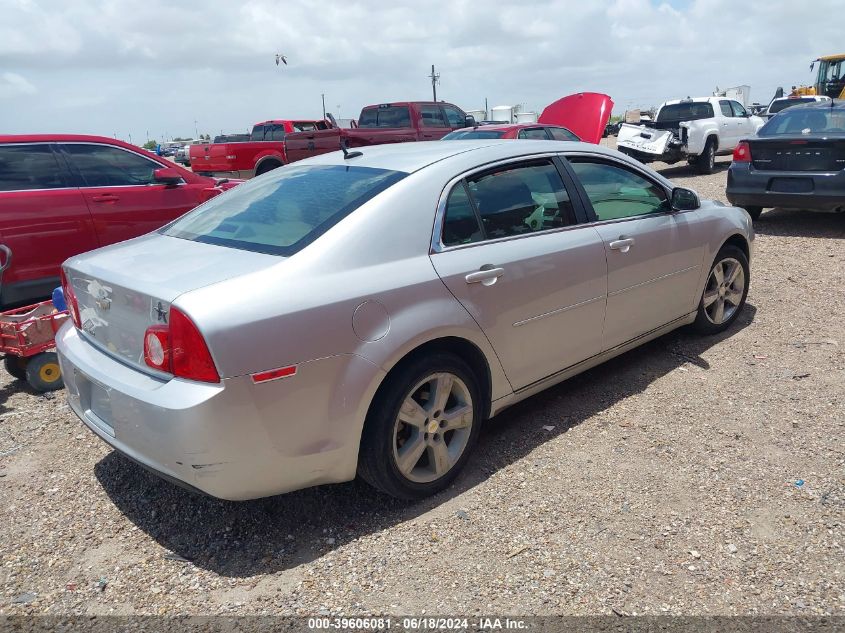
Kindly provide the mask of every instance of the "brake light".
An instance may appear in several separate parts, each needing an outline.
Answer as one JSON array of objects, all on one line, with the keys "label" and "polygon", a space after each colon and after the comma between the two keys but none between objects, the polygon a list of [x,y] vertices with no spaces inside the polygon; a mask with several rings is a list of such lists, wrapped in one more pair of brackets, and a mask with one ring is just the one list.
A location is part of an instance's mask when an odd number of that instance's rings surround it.
[{"label": "brake light", "polygon": [[177,308],[171,306],[169,313],[169,323],[165,325],[155,325],[147,329],[144,338],[144,359],[147,365],[161,371],[170,373],[177,377],[206,382],[219,382],[220,378],[206,343],[198,329],[191,319]]},{"label": "brake light", "polygon": [[227,160],[234,160],[238,157],[235,155],[226,155],[225,158]]},{"label": "brake light", "polygon": [[65,269],[62,266],[60,273],[62,289],[70,316],[73,323],[76,328],[81,328],[81,323],[78,302],[74,290],[68,279]]},{"label": "brake light", "polygon": [[736,146],[733,152],[732,158],[733,162],[752,162],[750,146],[747,142],[743,141]]}]

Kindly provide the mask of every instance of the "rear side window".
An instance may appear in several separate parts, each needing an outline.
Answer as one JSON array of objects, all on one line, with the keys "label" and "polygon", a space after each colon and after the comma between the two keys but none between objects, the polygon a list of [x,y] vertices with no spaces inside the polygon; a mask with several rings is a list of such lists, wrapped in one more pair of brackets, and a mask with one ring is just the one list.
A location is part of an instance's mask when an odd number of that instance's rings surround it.
[{"label": "rear side window", "polygon": [[263,178],[248,182],[214,198],[162,230],[164,234],[174,237],[274,255],[290,256],[302,249],[356,209],[406,176],[404,172],[352,166],[294,166],[277,169]]},{"label": "rear side window", "polygon": [[86,186],[91,187],[145,185],[153,183],[153,171],[162,167],[159,164],[132,152],[115,147],[95,144],[66,144],[61,146],[69,156],[72,164],[80,173]]},{"label": "rear side window", "polygon": [[567,191],[554,164],[549,161],[540,161],[499,169],[467,180],[465,185],[482,225],[472,223],[467,206],[459,190],[464,184],[460,184],[452,191],[444,218],[443,243],[449,245],[520,235],[567,226],[575,222],[574,210]]},{"label": "rear side window", "polygon": [[368,108],[363,110],[358,124],[358,128],[387,128],[410,127],[411,125],[409,110],[408,106],[381,106],[374,108]]},{"label": "rear side window", "polygon": [[276,141],[284,141],[286,134],[284,125],[280,124],[273,124],[272,126],[268,126],[265,130],[265,140]]},{"label": "rear side window", "polygon": [[31,145],[0,145],[0,191],[49,189],[65,187],[66,183],[63,179],[55,156],[48,145],[41,144]]},{"label": "rear side window", "polygon": [[663,188],[630,170],[615,164],[594,160],[588,161],[570,157],[570,162],[590,201],[598,220],[611,220],[669,211],[670,207],[668,196]]},{"label": "rear side window", "polygon": [[573,141],[577,142],[581,139],[575,134],[566,128],[556,127],[550,127],[548,129],[552,136],[554,140],[567,141]]},{"label": "rear side window", "polygon": [[459,130],[451,132],[445,136],[442,140],[465,140],[488,139],[499,139],[504,136],[504,132],[499,130],[486,130],[482,128],[471,128],[473,129]]},{"label": "rear side window", "polygon": [[441,110],[438,106],[434,105],[420,106],[421,123],[423,127],[448,127],[447,123]]},{"label": "rear side window", "polygon": [[544,128],[529,128],[520,130],[518,138],[522,139],[539,140],[548,140],[548,137]]},{"label": "rear side window", "polygon": [[462,182],[455,186],[449,197],[445,212],[443,226],[443,244],[449,246],[471,243],[483,240],[484,235],[466,189],[465,183]]},{"label": "rear side window", "polygon": [[251,141],[264,141],[264,125],[255,125],[252,130],[250,138]]},{"label": "rear side window", "polygon": [[730,118],[734,116],[734,114],[731,108],[730,102],[723,100],[719,102],[722,115]]}]

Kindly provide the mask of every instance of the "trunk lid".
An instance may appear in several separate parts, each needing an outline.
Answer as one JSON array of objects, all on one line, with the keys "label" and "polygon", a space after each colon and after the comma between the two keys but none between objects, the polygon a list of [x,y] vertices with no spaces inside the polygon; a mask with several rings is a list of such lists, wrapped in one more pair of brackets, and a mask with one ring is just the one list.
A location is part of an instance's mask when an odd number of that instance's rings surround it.
[{"label": "trunk lid", "polygon": [[600,142],[606,125],[611,115],[613,104],[611,97],[600,93],[585,92],[566,96],[554,102],[546,107],[538,119],[539,123],[566,127],[577,135],[584,141],[596,144]]},{"label": "trunk lid", "polygon": [[766,171],[833,172],[837,172],[845,169],[845,139],[812,139],[804,137],[780,137],[754,138],[748,141],[750,147],[752,164],[755,169]]},{"label": "trunk lid", "polygon": [[70,259],[64,265],[78,302],[82,329],[89,341],[106,352],[146,371],[155,372],[145,364],[143,356],[143,337],[149,326],[167,323],[170,304],[183,293],[238,276],[264,269],[284,261],[283,257],[261,254],[156,234],[151,234],[137,239],[101,249]]}]

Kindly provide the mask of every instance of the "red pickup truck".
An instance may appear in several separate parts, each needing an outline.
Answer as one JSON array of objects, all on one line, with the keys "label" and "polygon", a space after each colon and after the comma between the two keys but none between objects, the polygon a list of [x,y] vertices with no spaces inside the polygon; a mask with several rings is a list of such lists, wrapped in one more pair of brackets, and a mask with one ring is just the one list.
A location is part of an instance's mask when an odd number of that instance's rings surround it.
[{"label": "red pickup truck", "polygon": [[306,132],[329,129],[330,125],[326,120],[272,120],[256,123],[253,127],[249,142],[201,144],[190,145],[190,163],[194,172],[199,174],[240,178],[250,178],[267,172],[289,162],[285,149],[285,140],[287,135],[296,132]]},{"label": "red pickup truck", "polygon": [[474,119],[459,108],[451,104],[442,102],[398,102],[364,107],[359,117],[357,128],[345,129],[336,127],[290,134],[285,138],[285,147],[288,161],[291,162],[341,149],[341,139],[345,140],[346,147],[358,147],[370,145],[400,142],[438,140],[453,130],[475,125]]}]

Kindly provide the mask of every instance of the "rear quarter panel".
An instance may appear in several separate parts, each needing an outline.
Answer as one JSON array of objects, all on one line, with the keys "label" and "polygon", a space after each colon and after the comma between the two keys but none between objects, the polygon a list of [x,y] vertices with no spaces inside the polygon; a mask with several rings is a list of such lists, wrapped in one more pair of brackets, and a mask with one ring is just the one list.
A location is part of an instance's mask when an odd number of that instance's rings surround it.
[{"label": "rear quarter panel", "polygon": [[[196,172],[216,172],[247,171],[254,170],[257,163],[266,156],[274,156],[284,163],[284,144],[271,142],[246,142],[244,143],[229,143],[194,145],[190,148],[192,169]],[[227,158],[232,156],[236,158]]]}]

